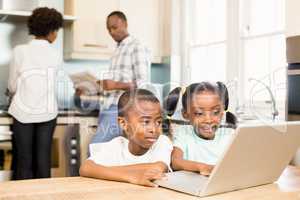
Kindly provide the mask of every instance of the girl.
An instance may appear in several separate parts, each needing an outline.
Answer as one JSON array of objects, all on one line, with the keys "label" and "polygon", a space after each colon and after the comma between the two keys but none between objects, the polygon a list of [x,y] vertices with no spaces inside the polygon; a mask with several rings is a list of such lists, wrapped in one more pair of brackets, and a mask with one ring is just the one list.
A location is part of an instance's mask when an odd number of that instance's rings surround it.
[{"label": "girl", "polygon": [[30,34],[35,38],[27,44],[17,46],[14,50],[9,73],[8,87],[9,91],[12,96],[12,100],[8,112],[13,116],[13,123],[12,127],[13,133],[13,161],[12,165],[13,173],[13,179],[47,178],[50,177],[51,151],[52,136],[56,125],[57,105],[55,90],[55,78],[57,70],[61,62],[60,56],[51,45],[56,39],[58,30],[62,27],[63,19],[61,14],[54,9],[45,7],[35,9],[30,17],[27,24]]},{"label": "girl", "polygon": [[[175,88],[168,96],[165,103],[166,110],[169,117],[173,114],[180,96],[180,93],[183,93],[182,98],[182,114],[185,119],[189,121],[190,125],[182,125],[174,129],[174,135],[173,139],[174,145],[174,149],[172,153],[172,166],[174,170],[183,170],[199,172],[204,175],[209,175],[219,158],[227,144],[230,140],[232,135],[232,129],[225,128],[220,126],[225,111],[228,107],[228,92],[226,86],[220,82],[214,83],[202,82],[200,83],[194,83],[187,87],[185,91],[181,88]],[[235,128],[236,120],[234,115],[229,112],[226,112],[226,123]]]}]

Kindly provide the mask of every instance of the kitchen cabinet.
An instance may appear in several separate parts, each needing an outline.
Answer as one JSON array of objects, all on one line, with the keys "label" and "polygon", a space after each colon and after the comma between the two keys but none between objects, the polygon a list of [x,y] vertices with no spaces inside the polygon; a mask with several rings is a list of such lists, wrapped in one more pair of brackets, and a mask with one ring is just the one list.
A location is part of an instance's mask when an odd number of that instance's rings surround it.
[{"label": "kitchen cabinet", "polygon": [[285,22],[286,24],[285,33],[286,37],[288,37],[300,35],[300,19],[299,21],[300,13],[299,14],[300,1],[298,0],[289,0],[285,1],[285,12],[286,18]]},{"label": "kitchen cabinet", "polygon": [[[28,18],[32,13],[31,11],[13,10],[5,10],[1,9],[0,12],[0,21],[6,21],[4,20],[13,21],[20,21],[25,23],[26,22]],[[69,22],[71,23],[72,22],[77,19],[75,18],[77,17],[66,15],[63,16],[64,22],[64,23]]]},{"label": "kitchen cabinet", "polygon": [[77,16],[77,20],[73,23],[68,25],[64,30],[64,55],[65,59],[83,59],[100,60],[104,60],[109,59],[113,51],[114,47],[114,43],[112,39],[108,33],[106,29],[106,17],[112,10],[116,10],[119,5],[119,1],[117,0],[104,1],[100,0],[89,0],[88,2],[80,0],[65,0],[65,13],[71,13]]},{"label": "kitchen cabinet", "polygon": [[[0,21],[19,22],[26,23],[33,10],[38,7],[45,7],[54,8],[60,12],[62,12],[63,8],[63,4],[61,1],[45,0],[25,0],[27,1],[21,0],[0,0]],[[77,17],[64,15],[63,17],[64,19],[64,23],[68,22],[68,23],[73,21],[77,19],[75,18]]]},{"label": "kitchen cabinet", "polygon": [[66,172],[67,159],[66,161],[66,159],[64,145],[65,147],[64,140],[65,135],[64,134],[66,127],[65,125],[57,125],[54,132],[52,146],[52,150],[51,157],[52,155],[51,172],[51,176],[54,177],[61,177],[65,176]]},{"label": "kitchen cabinet", "polygon": [[146,45],[150,49],[152,56],[152,62],[157,63],[162,63],[162,58],[168,55],[168,51],[169,43],[167,35],[168,29],[168,16],[170,13],[169,8],[170,10],[169,2],[166,0],[144,0],[140,1],[134,0],[121,0],[120,6],[121,10],[125,13],[128,19],[128,25],[129,33],[136,37]]},{"label": "kitchen cabinet", "polygon": [[109,1],[99,0],[90,0],[89,3],[77,0],[65,0],[65,14],[73,15],[77,16],[77,20],[73,24],[69,24],[67,28],[65,28],[64,51],[65,59],[82,59],[105,60],[109,59],[111,57],[115,45],[106,28],[106,18],[109,13],[115,10],[119,10],[124,12],[128,19],[129,29],[129,33],[140,40],[143,43],[151,50],[152,58],[152,62],[157,63],[161,63],[164,57],[169,55],[170,50],[170,33],[169,29],[170,21],[170,16],[171,0],[144,0],[140,1],[134,0],[113,0]]},{"label": "kitchen cabinet", "polygon": [[[72,176],[77,173],[78,176],[78,169],[81,163],[87,159],[88,145],[92,136],[95,134],[98,123],[98,117],[93,115],[89,116],[85,115],[81,116],[75,114],[78,112],[70,111],[65,112],[59,115],[57,119],[57,125],[55,129],[53,137],[52,150],[52,157],[51,176],[54,177]],[[11,148],[10,137],[4,137],[7,131],[4,132],[4,134],[0,135],[0,139],[9,141],[0,143],[0,150],[10,150]],[[0,116],[0,126],[4,127],[5,126],[9,127],[13,122],[11,117],[5,113]],[[0,170],[0,181],[9,180],[10,178],[11,171],[7,170],[3,171]]]}]

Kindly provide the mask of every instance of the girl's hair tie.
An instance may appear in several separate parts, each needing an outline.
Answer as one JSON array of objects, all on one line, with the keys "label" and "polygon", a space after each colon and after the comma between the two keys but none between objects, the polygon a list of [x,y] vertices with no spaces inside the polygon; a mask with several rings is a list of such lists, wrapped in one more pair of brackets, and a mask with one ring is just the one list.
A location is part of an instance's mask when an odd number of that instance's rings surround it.
[{"label": "girl's hair tie", "polygon": [[170,120],[171,118],[171,116],[167,115],[166,114],[166,119]]},{"label": "girl's hair tie", "polygon": [[183,96],[184,92],[185,94],[186,89],[185,85],[184,87],[183,85],[181,88],[181,96]]}]

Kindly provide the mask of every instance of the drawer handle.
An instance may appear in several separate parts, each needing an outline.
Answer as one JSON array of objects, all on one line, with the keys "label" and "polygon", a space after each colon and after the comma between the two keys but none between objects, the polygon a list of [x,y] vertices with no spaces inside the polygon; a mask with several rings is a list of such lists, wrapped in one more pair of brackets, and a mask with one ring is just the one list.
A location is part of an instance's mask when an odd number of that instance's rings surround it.
[{"label": "drawer handle", "polygon": [[86,47],[91,47],[104,48],[108,48],[108,45],[94,44],[87,44],[89,43],[83,45]]}]

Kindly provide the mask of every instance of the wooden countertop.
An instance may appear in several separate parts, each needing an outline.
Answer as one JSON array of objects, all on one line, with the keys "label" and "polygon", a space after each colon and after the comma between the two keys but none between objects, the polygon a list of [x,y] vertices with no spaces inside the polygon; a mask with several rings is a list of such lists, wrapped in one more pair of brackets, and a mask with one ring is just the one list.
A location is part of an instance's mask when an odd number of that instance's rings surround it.
[{"label": "wooden countertop", "polygon": [[[70,177],[68,178],[63,178],[41,179],[21,181],[13,181],[0,183],[0,199],[11,200],[21,199],[24,200],[34,200],[38,199],[49,200],[100,200],[113,200],[117,199],[128,200],[148,200],[153,199],[172,200],[176,199],[185,200],[199,200],[199,198],[163,188],[149,188],[130,184],[108,181],[78,177]],[[285,200],[293,200],[300,199],[300,168],[288,166],[276,183],[246,189],[207,197],[201,198],[201,200]]]}]

